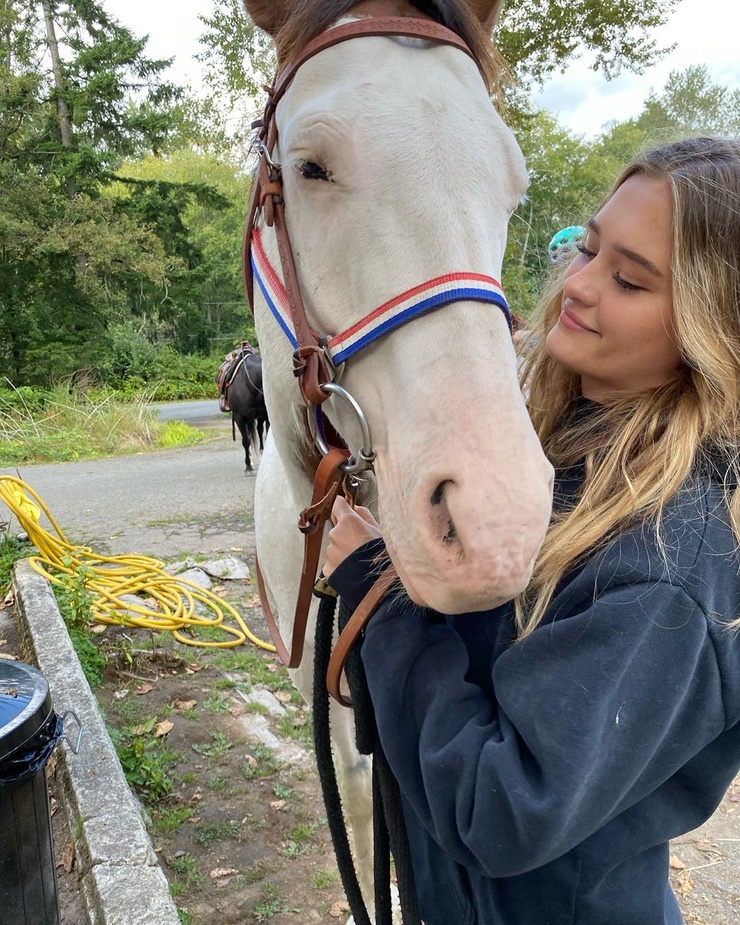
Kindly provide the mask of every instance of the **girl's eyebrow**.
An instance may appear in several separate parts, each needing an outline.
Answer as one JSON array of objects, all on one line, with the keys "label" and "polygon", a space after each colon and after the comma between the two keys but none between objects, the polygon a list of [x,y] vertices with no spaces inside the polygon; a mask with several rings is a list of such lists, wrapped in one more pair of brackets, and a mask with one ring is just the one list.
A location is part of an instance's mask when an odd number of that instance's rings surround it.
[{"label": "girl's eyebrow", "polygon": [[[635,262],[657,277],[663,279],[665,275],[648,259],[623,245],[614,245],[614,250],[625,257]],[[594,219],[590,219],[587,224],[590,229],[596,234],[600,236],[601,232],[598,224]]]}]

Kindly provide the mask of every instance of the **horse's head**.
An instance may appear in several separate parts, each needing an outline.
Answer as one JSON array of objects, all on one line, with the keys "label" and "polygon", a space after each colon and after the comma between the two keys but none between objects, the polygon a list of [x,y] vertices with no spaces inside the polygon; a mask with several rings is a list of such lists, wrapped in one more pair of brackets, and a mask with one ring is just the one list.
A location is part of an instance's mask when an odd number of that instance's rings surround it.
[{"label": "horse's head", "polygon": [[[492,104],[477,64],[463,52],[449,45],[397,37],[359,37],[326,49],[301,66],[277,108],[278,141],[271,158],[282,165],[286,217],[308,318],[315,333],[333,335],[403,293],[408,293],[442,276],[462,273],[465,290],[478,275],[500,279],[508,219],[527,185],[522,153]],[[517,382],[515,357],[504,313],[491,303],[467,300],[464,291],[456,300],[399,327],[347,360],[340,383],[356,398],[368,418],[375,448],[379,515],[393,562],[413,599],[446,613],[485,609],[510,598],[525,586],[550,518],[551,470],[531,427]],[[285,459],[291,456],[292,405],[300,400],[291,367],[291,352],[277,323],[258,297],[257,327],[266,370],[266,397],[278,449]],[[291,2],[245,1],[256,22],[275,32],[283,65],[301,42],[291,23]],[[501,4],[478,0],[475,21],[462,0],[439,0],[440,19],[454,29],[460,21],[475,45]],[[421,15],[416,9],[395,0],[362,0],[347,15]],[[323,407],[353,449],[360,444],[352,416],[333,399]],[[316,16],[331,6],[339,17],[353,4],[336,0],[313,0]],[[273,267],[280,266],[272,233],[263,229],[264,248]],[[300,3],[304,23],[311,2]]]}]

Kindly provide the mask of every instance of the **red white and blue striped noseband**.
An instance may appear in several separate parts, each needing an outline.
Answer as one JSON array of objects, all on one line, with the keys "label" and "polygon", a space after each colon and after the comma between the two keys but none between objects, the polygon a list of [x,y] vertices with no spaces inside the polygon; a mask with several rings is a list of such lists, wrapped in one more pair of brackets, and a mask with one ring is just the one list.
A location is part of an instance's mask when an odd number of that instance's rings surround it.
[{"label": "red white and blue striped noseband", "polygon": [[[490,276],[469,272],[459,272],[439,276],[412,288],[384,303],[338,334],[320,339],[334,366],[339,366],[358,352],[407,322],[441,306],[460,301],[476,301],[495,304],[503,313],[511,332],[512,328],[511,314],[500,283]],[[298,346],[285,287],[265,253],[259,228],[254,228],[252,232],[250,256],[254,278],[276,320],[294,349]]]}]

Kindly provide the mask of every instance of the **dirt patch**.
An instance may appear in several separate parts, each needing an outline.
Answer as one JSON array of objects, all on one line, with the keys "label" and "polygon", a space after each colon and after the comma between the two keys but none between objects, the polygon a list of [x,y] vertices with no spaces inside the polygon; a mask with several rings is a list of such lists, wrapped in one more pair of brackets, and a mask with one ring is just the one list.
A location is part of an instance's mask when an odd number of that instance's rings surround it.
[{"label": "dirt patch", "polygon": [[47,766],[47,778],[52,826],[53,851],[56,863],[57,894],[60,917],[60,925],[89,925],[89,920],[82,891],[81,880],[74,852],[73,841],[65,813],[57,798],[56,761],[53,757]]},{"label": "dirt patch", "polygon": [[[245,925],[253,922],[346,921],[347,909],[333,857],[321,797],[313,769],[310,716],[275,656],[250,644],[235,648],[187,647],[166,634],[113,627],[96,637],[108,661],[97,695],[127,773],[145,807],[149,831],[183,921],[192,925]],[[250,583],[225,581],[218,592],[235,603],[253,632],[261,639],[269,638]],[[209,642],[226,637],[211,629]]]}]

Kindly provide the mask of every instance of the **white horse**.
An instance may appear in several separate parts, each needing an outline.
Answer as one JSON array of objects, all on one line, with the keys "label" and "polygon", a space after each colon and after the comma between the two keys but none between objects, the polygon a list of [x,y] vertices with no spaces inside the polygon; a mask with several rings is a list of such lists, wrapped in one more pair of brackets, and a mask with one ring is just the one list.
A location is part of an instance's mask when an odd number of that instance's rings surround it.
[{"label": "white horse", "polygon": [[[509,217],[527,186],[521,150],[495,109],[475,61],[457,48],[423,39],[359,37],[322,51],[302,65],[277,107],[278,142],[269,158],[282,166],[286,218],[309,322],[318,335],[335,335],[376,308],[448,274],[499,279]],[[510,599],[525,587],[550,518],[552,472],[529,421],[517,381],[516,360],[504,313],[494,304],[468,299],[463,292],[457,299],[394,330],[345,362],[341,382],[365,412],[373,440],[376,490],[367,500],[381,523],[392,562],[412,600],[447,614],[487,609]],[[311,502],[314,463],[309,459],[305,404],[293,373],[291,347],[259,287],[255,286],[255,319],[263,361],[266,400],[271,426],[255,487],[255,540],[268,597],[279,619],[283,639],[289,639],[303,557],[302,538],[296,527],[299,512]],[[335,706],[333,737],[338,774],[365,896],[370,874],[371,817],[368,768],[354,749],[351,711]],[[302,12],[312,6],[326,28],[354,17],[423,16],[404,0],[301,0]],[[292,0],[244,0],[254,22],[277,38],[278,53],[285,24],[291,22]],[[486,41],[502,0],[439,0],[439,21],[451,24],[446,11],[475,13],[475,27]],[[361,440],[353,410],[332,397],[322,408],[354,453]],[[291,673],[298,690],[311,701],[311,629],[303,664]],[[264,259],[280,277],[280,262],[273,230],[259,220]]]}]

